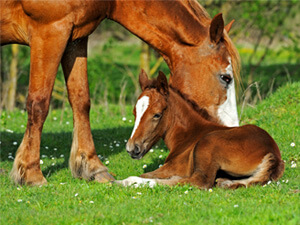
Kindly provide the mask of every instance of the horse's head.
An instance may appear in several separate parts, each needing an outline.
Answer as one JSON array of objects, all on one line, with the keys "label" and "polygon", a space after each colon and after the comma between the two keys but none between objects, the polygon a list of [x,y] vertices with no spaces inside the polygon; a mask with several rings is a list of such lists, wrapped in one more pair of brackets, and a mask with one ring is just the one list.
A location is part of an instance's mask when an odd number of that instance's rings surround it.
[{"label": "horse's head", "polygon": [[211,116],[223,124],[229,126],[238,126],[238,121],[235,91],[235,82],[239,83],[239,56],[234,46],[230,40],[227,34],[231,28],[232,22],[224,27],[224,22],[221,14],[217,14],[207,25],[207,33],[203,34],[202,41],[189,47],[174,49],[180,55],[174,60],[171,71],[173,76],[170,77],[170,84],[177,89],[189,96],[189,98],[208,111]]},{"label": "horse's head", "polygon": [[133,112],[135,117],[135,124],[130,138],[127,143],[126,148],[127,152],[135,159],[141,159],[158,140],[163,136],[165,127],[164,124],[164,113],[167,108],[167,97],[169,92],[168,87],[168,83],[165,75],[160,71],[158,78],[153,80],[149,80],[146,73],[142,71],[139,76],[139,80],[142,91],[141,95],[139,97]]}]

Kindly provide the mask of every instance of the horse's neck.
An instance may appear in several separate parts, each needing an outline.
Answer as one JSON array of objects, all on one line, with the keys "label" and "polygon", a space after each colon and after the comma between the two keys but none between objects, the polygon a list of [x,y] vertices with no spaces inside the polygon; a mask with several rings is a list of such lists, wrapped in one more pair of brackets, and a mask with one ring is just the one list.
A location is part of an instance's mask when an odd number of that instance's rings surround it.
[{"label": "horse's neck", "polygon": [[171,89],[170,89],[168,101],[168,113],[167,117],[168,117],[165,127],[167,127],[164,138],[165,143],[170,151],[170,155],[177,151],[179,149],[180,152],[182,152],[195,144],[199,139],[204,134],[215,128],[218,125],[214,123],[207,120],[197,112],[193,108],[185,99],[177,93]]},{"label": "horse's neck", "polygon": [[200,44],[206,35],[207,37],[208,25],[210,20],[205,10],[194,0],[188,1],[155,1],[155,5],[152,1],[130,1],[116,0],[108,16],[108,18],[113,20],[119,23],[156,49],[163,55],[170,67],[171,65],[172,58],[178,57],[177,54],[180,54],[180,49],[183,46],[191,46]]}]

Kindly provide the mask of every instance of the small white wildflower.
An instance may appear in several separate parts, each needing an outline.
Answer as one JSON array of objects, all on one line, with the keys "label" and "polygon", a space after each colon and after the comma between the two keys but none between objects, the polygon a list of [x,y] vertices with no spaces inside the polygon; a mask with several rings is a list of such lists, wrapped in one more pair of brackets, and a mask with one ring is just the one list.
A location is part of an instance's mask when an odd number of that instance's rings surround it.
[{"label": "small white wildflower", "polygon": [[76,193],[75,196],[76,198],[78,195],[78,193]]},{"label": "small white wildflower", "polygon": [[8,159],[14,159],[14,157],[10,155],[9,154]]},{"label": "small white wildflower", "polygon": [[57,118],[58,117],[53,117],[53,121],[54,119],[56,122]]},{"label": "small white wildflower", "polygon": [[62,158],[65,156],[62,154],[59,156]]},{"label": "small white wildflower", "polygon": [[297,166],[296,162],[295,164],[294,162],[291,166],[291,168],[296,168]]},{"label": "small white wildflower", "polygon": [[161,148],[161,152],[164,152],[163,148],[162,150]]},{"label": "small white wildflower", "polygon": [[11,156],[13,154],[10,152],[7,154]]},{"label": "small white wildflower", "polygon": [[19,199],[16,201],[21,202],[22,202],[22,199]]},{"label": "small white wildflower", "polygon": [[291,147],[295,147],[295,143],[293,141],[290,145]]},{"label": "small white wildflower", "polygon": [[119,147],[121,145],[117,143],[116,146],[117,147]]},{"label": "small white wildflower", "polygon": [[268,183],[268,185],[271,184],[272,181],[268,181],[267,185]]},{"label": "small white wildflower", "polygon": [[132,120],[129,120],[130,123],[132,123]]},{"label": "small white wildflower", "polygon": [[67,183],[60,183],[60,185],[65,185]]},{"label": "small white wildflower", "polygon": [[212,192],[213,192],[213,190],[211,188],[207,191]]},{"label": "small white wildflower", "polygon": [[21,127],[22,128],[26,127],[22,124]]},{"label": "small white wildflower", "polygon": [[49,149],[49,147],[47,146],[45,146],[45,149]]},{"label": "small white wildflower", "polygon": [[161,163],[159,166],[159,168],[163,166]]},{"label": "small white wildflower", "polygon": [[160,155],[159,154],[159,158],[162,158],[164,156]]},{"label": "small white wildflower", "polygon": [[66,124],[69,125],[69,121],[67,121]]},{"label": "small white wildflower", "polygon": [[236,208],[240,206],[236,204],[235,206],[234,204],[234,208]]},{"label": "small white wildflower", "polygon": [[285,183],[288,183],[290,181],[288,180],[287,179]]},{"label": "small white wildflower", "polygon": [[56,158],[52,157],[51,156],[51,160],[54,160]]},{"label": "small white wildflower", "polygon": [[40,157],[45,158],[48,156],[43,154],[43,155]]},{"label": "small white wildflower", "polygon": [[9,129],[6,129],[6,132],[10,133],[14,133],[15,132]]},{"label": "small white wildflower", "polygon": [[21,190],[18,186],[17,189],[18,190],[20,191]]},{"label": "small white wildflower", "polygon": [[132,199],[136,199],[138,197],[134,196],[133,195]]},{"label": "small white wildflower", "polygon": [[266,185],[266,184],[262,186],[264,187],[268,186]]},{"label": "small white wildflower", "polygon": [[7,118],[11,118],[9,114],[7,117]]},{"label": "small white wildflower", "polygon": [[40,164],[43,164],[43,160],[40,160]]},{"label": "small white wildflower", "polygon": [[13,145],[17,145],[18,143],[17,142],[13,142]]},{"label": "small white wildflower", "polygon": [[186,194],[188,194],[188,191],[183,192]]},{"label": "small white wildflower", "polygon": [[90,201],[89,203],[93,204],[94,202],[95,201]]},{"label": "small white wildflower", "polygon": [[142,195],[142,193],[141,192],[137,192],[137,195]]},{"label": "small white wildflower", "polygon": [[55,166],[55,163],[50,164],[53,166]]},{"label": "small white wildflower", "polygon": [[2,142],[0,140],[0,146]]},{"label": "small white wildflower", "polygon": [[20,114],[24,114],[25,112],[26,111],[22,109],[20,112],[22,113]]},{"label": "small white wildflower", "polygon": [[280,181],[277,181],[277,186],[280,185]]},{"label": "small white wildflower", "polygon": [[126,117],[123,117],[122,120],[125,121],[126,121]]},{"label": "small white wildflower", "polygon": [[145,163],[143,166],[144,169],[148,167],[147,166]]},{"label": "small white wildflower", "polygon": [[105,163],[107,166],[109,163],[108,159]]},{"label": "small white wildflower", "polygon": [[152,153],[155,151],[152,149],[148,150]]},{"label": "small white wildflower", "polygon": [[57,148],[53,148],[54,151],[57,151]]}]

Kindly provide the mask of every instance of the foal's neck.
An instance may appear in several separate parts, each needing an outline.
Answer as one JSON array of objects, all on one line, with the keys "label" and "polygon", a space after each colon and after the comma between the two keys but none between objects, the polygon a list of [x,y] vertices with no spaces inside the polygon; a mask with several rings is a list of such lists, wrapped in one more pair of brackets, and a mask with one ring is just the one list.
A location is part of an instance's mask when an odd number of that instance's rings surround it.
[{"label": "foal's neck", "polygon": [[185,46],[192,46],[199,45],[207,34],[210,21],[208,14],[196,1],[157,1],[153,5],[151,1],[124,1],[116,0],[107,18],[114,20],[122,25],[160,52],[164,57],[170,68],[172,68],[172,60],[180,55],[180,49]]},{"label": "foal's neck", "polygon": [[186,150],[197,142],[201,136],[215,129],[222,129],[223,126],[211,121],[209,116],[204,109],[204,111],[199,110],[195,110],[195,106],[193,106],[193,103],[186,99],[177,91],[172,88],[169,88],[169,92],[167,114],[166,123],[165,127],[167,128],[165,134],[163,138],[166,144],[170,151],[170,156],[174,152],[182,152]]}]

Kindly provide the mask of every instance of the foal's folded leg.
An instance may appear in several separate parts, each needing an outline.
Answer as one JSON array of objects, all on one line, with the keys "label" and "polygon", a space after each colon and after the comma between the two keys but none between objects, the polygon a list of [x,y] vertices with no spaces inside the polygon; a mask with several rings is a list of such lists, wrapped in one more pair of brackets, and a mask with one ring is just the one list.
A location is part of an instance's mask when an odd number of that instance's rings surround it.
[{"label": "foal's folded leg", "polygon": [[62,60],[62,64],[66,82],[68,91],[69,100],[72,107],[73,113],[74,130],[73,133],[73,140],[70,157],[69,164],[73,177],[83,178],[87,180],[95,180],[102,183],[110,181],[115,179],[108,173],[107,168],[103,165],[97,156],[91,132],[89,117],[90,105],[90,100],[87,76],[87,38],[76,43],[70,43],[67,48]]}]

